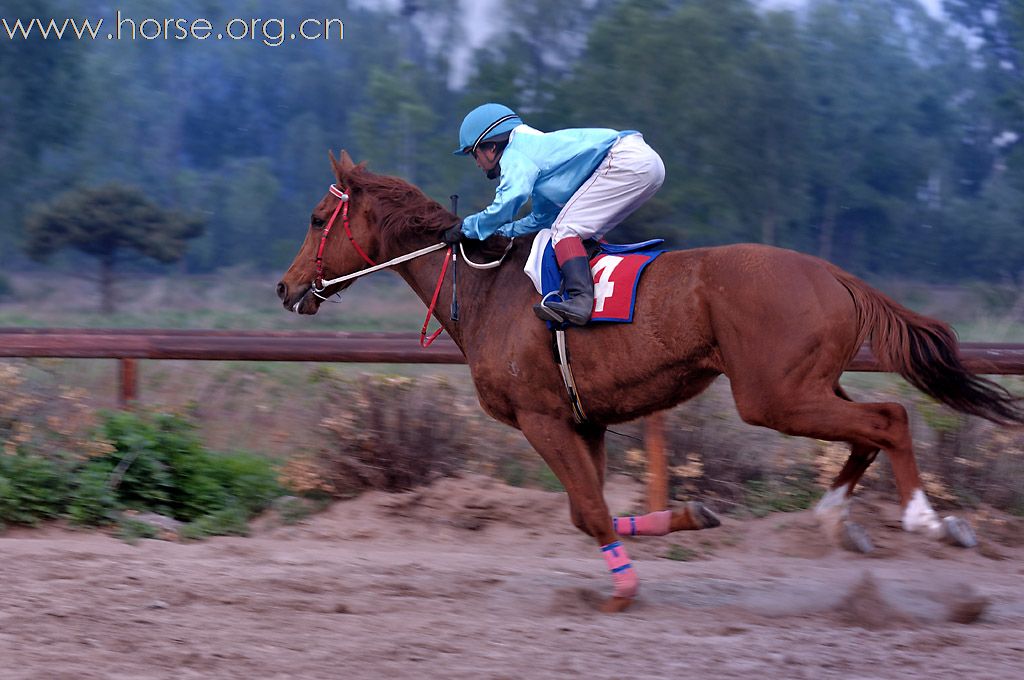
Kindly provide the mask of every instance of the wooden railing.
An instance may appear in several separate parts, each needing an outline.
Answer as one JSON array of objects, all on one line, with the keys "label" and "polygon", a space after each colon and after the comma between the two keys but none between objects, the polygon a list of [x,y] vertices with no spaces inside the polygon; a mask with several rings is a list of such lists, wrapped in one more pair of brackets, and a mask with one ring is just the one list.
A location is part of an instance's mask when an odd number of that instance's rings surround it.
[{"label": "wooden railing", "polygon": [[[427,351],[419,347],[419,335],[402,333],[177,330],[151,329],[132,330],[114,329],[0,329],[0,358],[103,358],[119,360],[120,404],[127,408],[138,396],[137,360],[202,360],[446,364],[464,364],[465,360],[457,346],[443,335]],[[1024,344],[964,343],[961,347],[961,356],[966,366],[977,374],[1024,375]],[[653,510],[666,507],[668,498],[667,457],[665,450],[663,418],[656,415],[647,419],[646,438],[649,471],[648,504]],[[882,370],[868,348],[862,348],[850,367],[850,371],[877,372]]]}]

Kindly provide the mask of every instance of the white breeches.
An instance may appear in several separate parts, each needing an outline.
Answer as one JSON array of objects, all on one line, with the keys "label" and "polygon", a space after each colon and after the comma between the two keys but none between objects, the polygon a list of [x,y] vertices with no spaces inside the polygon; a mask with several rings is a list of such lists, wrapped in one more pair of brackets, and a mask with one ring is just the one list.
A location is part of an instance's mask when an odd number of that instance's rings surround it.
[{"label": "white breeches", "polygon": [[661,186],[665,177],[665,168],[661,158],[644,140],[642,134],[633,134],[621,138],[615,142],[602,162],[587,181],[579,188],[562,209],[552,225],[552,239],[556,243],[563,238],[577,236],[583,239],[599,239],[620,223],[653,195]]}]

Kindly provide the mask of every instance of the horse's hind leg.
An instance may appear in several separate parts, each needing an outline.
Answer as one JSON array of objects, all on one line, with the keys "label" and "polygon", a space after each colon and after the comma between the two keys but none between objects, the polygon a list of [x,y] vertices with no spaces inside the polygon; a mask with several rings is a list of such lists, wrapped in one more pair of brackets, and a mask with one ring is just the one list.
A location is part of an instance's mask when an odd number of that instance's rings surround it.
[{"label": "horse's hind leg", "polygon": [[516,415],[519,427],[531,444],[542,457],[565,488],[569,498],[574,523],[596,540],[612,574],[614,585],[614,596],[604,604],[603,610],[607,612],[622,611],[631,604],[637,592],[638,584],[636,573],[613,528],[612,520],[602,493],[603,470],[599,472],[592,456],[597,452],[592,450],[595,439],[604,432],[591,432],[585,437],[575,430],[567,420],[545,414],[521,413]]},{"label": "horse's hind leg", "polygon": [[[851,551],[865,553],[871,552],[874,547],[866,532],[857,524],[849,519],[850,504],[855,487],[879,452],[879,448],[858,443],[851,443],[851,452],[843,467],[831,484],[828,492],[824,494],[815,507],[814,514],[831,539]],[[835,395],[848,402],[853,401],[838,384],[834,389]]]},{"label": "horse's hind leg", "polygon": [[851,444],[851,452],[844,466],[831,485],[815,507],[814,514],[829,537],[847,549],[856,552],[869,553],[874,547],[866,532],[857,524],[848,518],[854,487],[877,455],[879,448],[857,444]]},{"label": "horse's hind leg", "polygon": [[925,533],[968,547],[975,545],[976,541],[968,525],[958,518],[950,517],[940,520],[927,500],[913,453],[907,414],[903,406],[896,403],[852,403],[835,394],[815,395],[813,391],[800,389],[767,397],[763,394],[749,395],[734,383],[733,389],[740,415],[748,422],[767,426],[787,434],[851,443],[853,450],[846,467],[849,487],[836,495],[849,493],[852,489],[852,483],[860,478],[878,449],[885,450],[891,462],[903,512],[903,528],[908,531]]},{"label": "horse's hind leg", "polygon": [[[901,434],[895,438],[906,445],[887,450],[893,470],[903,509],[902,525],[906,531],[925,533],[963,547],[973,547],[977,542],[972,529],[966,521],[951,515],[940,519],[931,506],[925,494],[914,454],[906,411],[899,404],[882,404],[889,413],[896,414],[894,426]],[[838,487],[846,486],[847,499],[855,486],[877,455],[879,447],[871,445],[866,446],[855,442],[851,444],[851,455],[834,482],[830,493],[835,492]],[[859,526],[847,520],[842,525],[841,539],[845,547],[865,552],[870,549],[870,540]],[[847,401],[853,402],[841,388],[837,388],[836,394]],[[826,501],[827,493],[818,506]]]}]

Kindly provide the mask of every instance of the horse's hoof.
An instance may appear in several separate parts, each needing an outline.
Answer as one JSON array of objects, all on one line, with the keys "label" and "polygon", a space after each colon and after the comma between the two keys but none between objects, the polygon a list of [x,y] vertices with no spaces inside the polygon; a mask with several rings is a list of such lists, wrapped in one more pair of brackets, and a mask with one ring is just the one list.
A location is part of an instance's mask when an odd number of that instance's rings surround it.
[{"label": "horse's hoof", "polygon": [[611,597],[601,605],[600,610],[603,613],[610,613],[608,614],[618,613],[624,611],[630,607],[634,601],[634,598],[615,597]]},{"label": "horse's hoof", "polygon": [[721,526],[721,520],[702,503],[695,501],[688,501],[682,510],[672,512],[668,532],[701,530]]},{"label": "horse's hoof", "polygon": [[947,516],[942,520],[943,528],[943,536],[944,540],[953,545],[968,548],[972,548],[977,546],[977,539],[973,530],[967,521],[955,516]]},{"label": "horse's hoof", "polygon": [[841,546],[845,549],[852,552],[864,554],[871,553],[874,549],[874,545],[866,531],[857,523],[850,521],[843,521],[840,527],[839,536]]},{"label": "horse's hoof", "polygon": [[708,508],[702,503],[694,501],[689,502],[689,509],[692,515],[701,525],[702,529],[714,528],[721,525],[721,520]]}]

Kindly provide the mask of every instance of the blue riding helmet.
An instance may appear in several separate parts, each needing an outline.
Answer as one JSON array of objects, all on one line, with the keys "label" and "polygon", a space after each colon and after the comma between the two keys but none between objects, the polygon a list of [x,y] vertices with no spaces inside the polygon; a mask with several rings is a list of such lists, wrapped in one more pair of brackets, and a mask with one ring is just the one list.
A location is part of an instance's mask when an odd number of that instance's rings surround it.
[{"label": "blue riding helmet", "polygon": [[512,130],[523,122],[517,114],[506,106],[495,103],[489,103],[479,106],[466,115],[460,127],[459,136],[460,147],[454,151],[454,155],[467,155],[475,151],[478,145],[487,140]]}]

